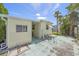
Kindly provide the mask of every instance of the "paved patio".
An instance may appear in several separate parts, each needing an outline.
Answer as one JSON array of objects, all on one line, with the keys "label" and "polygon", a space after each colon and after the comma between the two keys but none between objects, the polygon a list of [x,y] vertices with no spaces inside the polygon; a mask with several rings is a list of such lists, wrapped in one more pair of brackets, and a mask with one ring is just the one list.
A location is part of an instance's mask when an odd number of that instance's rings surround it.
[{"label": "paved patio", "polygon": [[[72,40],[74,40],[74,38],[71,38],[72,37],[56,36],[55,38],[53,38],[51,40],[44,40],[43,42],[42,40],[36,38],[35,39],[33,38],[33,41],[32,44],[29,45],[29,48],[31,48],[28,50],[22,53],[22,54],[20,54],[20,56],[73,56],[73,55],[79,55],[78,53],[78,49],[76,49],[78,46],[76,43],[72,42]],[[76,50],[75,49],[76,49]]]}]

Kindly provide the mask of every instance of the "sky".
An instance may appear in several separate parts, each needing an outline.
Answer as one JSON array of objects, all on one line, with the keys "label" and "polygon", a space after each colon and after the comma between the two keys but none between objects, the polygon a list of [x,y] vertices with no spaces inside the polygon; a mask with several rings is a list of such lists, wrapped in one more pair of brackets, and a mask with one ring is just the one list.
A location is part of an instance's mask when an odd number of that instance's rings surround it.
[{"label": "sky", "polygon": [[47,20],[53,23],[53,25],[56,25],[57,24],[56,19],[57,18],[53,16],[55,15],[53,15],[57,9],[58,10],[59,10],[63,16],[67,14],[68,14],[68,10],[65,8],[70,4],[66,3],[5,3],[4,6],[8,9],[10,17],[11,16],[20,17],[21,18],[30,19],[36,21],[34,20],[42,19]]}]

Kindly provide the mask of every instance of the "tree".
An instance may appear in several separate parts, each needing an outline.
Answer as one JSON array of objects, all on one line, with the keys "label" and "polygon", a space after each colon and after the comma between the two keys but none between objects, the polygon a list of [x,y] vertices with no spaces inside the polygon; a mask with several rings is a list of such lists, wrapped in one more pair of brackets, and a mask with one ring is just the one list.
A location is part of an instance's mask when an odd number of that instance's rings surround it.
[{"label": "tree", "polygon": [[[74,35],[74,25],[75,25],[75,23],[78,23],[74,21],[79,20],[77,19],[79,17],[77,16],[78,14],[77,12],[74,11],[77,10],[77,8],[79,8],[79,3],[73,3],[71,4],[68,7],[65,8],[70,11],[69,12],[70,13],[69,16],[70,16],[70,19],[69,20],[70,20],[70,34],[71,36],[76,36]],[[78,29],[77,29],[77,32],[78,32]],[[77,28],[78,28],[78,27]]]},{"label": "tree", "polygon": [[57,19],[57,32],[60,32],[59,26],[60,18],[62,17],[60,12],[58,11],[57,10],[54,14],[54,15]]},{"label": "tree", "polygon": [[68,9],[70,12],[75,10],[75,9],[79,8],[79,3],[73,3],[71,4],[65,8]]},{"label": "tree", "polygon": [[68,15],[67,15],[63,17],[62,20],[61,31],[63,35],[69,35],[69,26],[70,24]]},{"label": "tree", "polygon": [[4,21],[0,19],[0,42],[2,42],[5,38],[5,31],[6,33],[5,26],[5,21]]},{"label": "tree", "polygon": [[2,3],[0,3],[0,14],[8,14],[8,10],[6,9]]},{"label": "tree", "polygon": [[[5,39],[6,33],[5,35],[6,31],[6,25],[4,20],[3,19],[2,20],[0,16],[0,42],[1,42]],[[8,14],[8,10],[6,9],[2,3],[0,3],[0,14]]]}]

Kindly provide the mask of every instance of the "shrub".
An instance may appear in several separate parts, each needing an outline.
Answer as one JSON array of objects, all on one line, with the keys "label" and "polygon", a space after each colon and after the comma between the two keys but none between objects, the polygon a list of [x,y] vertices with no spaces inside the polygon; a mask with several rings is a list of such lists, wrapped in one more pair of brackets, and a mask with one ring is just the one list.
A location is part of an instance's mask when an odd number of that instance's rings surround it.
[{"label": "shrub", "polygon": [[2,42],[5,38],[6,32],[5,21],[4,21],[0,19],[0,42]]},{"label": "shrub", "polygon": [[62,34],[58,32],[54,32],[51,34],[56,35],[60,35]]}]

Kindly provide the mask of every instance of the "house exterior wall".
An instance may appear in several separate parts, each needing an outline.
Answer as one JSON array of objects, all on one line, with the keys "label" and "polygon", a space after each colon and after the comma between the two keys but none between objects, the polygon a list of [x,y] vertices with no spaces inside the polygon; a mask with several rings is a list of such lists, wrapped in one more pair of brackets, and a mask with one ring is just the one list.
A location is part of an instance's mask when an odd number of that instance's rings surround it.
[{"label": "house exterior wall", "polygon": [[[7,35],[6,33],[7,37],[6,35],[7,39],[6,41],[7,41],[8,48],[12,48],[16,46],[25,44],[30,43],[31,43],[32,39],[32,22],[27,20],[24,20],[16,18],[8,17],[7,26]],[[16,25],[26,25],[27,27],[27,32],[16,32]]]},{"label": "house exterior wall", "polygon": [[[48,22],[40,22],[41,25],[40,25],[40,30],[39,31],[40,34],[39,35],[40,39],[43,36],[48,34],[52,34],[52,28],[46,29],[46,25],[49,25],[49,23]],[[50,25],[52,25],[50,24]]]},{"label": "house exterior wall", "polygon": [[46,29],[46,25],[50,24],[50,25],[52,24],[46,21],[38,21],[40,22],[36,22],[35,27],[35,31],[34,36],[39,38],[43,37],[43,36],[48,34],[52,34],[52,28],[47,29],[49,30]]},{"label": "house exterior wall", "polygon": [[40,24],[39,22],[36,22],[35,25],[34,35],[33,36],[37,38],[39,37],[39,36]]}]

